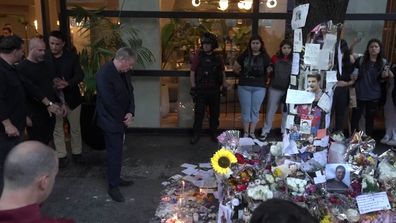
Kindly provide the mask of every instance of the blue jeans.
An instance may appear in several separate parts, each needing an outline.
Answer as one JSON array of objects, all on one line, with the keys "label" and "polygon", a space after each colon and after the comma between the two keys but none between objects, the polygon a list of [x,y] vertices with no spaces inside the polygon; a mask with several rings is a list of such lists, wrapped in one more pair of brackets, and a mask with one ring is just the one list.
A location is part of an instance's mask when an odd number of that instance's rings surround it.
[{"label": "blue jeans", "polygon": [[266,92],[266,88],[262,87],[242,86],[238,86],[238,92],[241,110],[243,123],[257,123],[259,116],[260,108],[263,101],[265,97]]}]

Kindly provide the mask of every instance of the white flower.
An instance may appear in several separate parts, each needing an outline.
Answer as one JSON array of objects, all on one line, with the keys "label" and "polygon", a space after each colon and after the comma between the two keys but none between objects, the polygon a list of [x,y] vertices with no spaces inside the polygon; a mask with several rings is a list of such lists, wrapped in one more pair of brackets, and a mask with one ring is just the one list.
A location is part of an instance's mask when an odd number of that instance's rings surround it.
[{"label": "white flower", "polygon": [[305,180],[300,179],[296,178],[288,178],[286,179],[286,183],[288,187],[288,188],[295,192],[302,193],[305,191],[305,186],[307,185],[307,181]]},{"label": "white flower", "polygon": [[270,147],[270,151],[271,155],[275,156],[276,157],[281,156],[282,154],[282,147],[277,145],[278,144],[275,144]]},{"label": "white flower", "polygon": [[353,209],[349,209],[346,211],[346,215],[348,222],[358,222],[360,220],[360,216],[357,210]]},{"label": "white flower", "polygon": [[269,184],[273,184],[274,182],[274,177],[270,174],[265,174],[265,178],[266,180]]},{"label": "white flower", "polygon": [[249,197],[255,200],[260,200],[265,201],[268,199],[269,199],[273,198],[273,194],[272,192],[267,185],[263,186],[264,185],[257,185],[259,186],[250,187],[247,189],[247,193]]}]

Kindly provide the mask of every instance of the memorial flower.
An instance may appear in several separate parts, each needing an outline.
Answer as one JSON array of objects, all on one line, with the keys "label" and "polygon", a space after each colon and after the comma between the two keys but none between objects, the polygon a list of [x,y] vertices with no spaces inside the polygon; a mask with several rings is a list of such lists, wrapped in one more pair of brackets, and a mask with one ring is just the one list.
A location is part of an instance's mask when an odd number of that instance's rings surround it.
[{"label": "memorial flower", "polygon": [[231,164],[237,162],[237,158],[235,156],[231,151],[226,149],[224,147],[215,153],[211,159],[211,164],[213,168],[217,173],[225,175],[226,174],[230,171]]}]

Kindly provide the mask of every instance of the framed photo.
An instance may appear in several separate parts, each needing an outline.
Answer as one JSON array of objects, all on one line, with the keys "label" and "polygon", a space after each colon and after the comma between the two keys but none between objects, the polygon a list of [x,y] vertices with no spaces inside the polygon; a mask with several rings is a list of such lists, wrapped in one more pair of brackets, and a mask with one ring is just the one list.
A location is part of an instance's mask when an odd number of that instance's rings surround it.
[{"label": "framed photo", "polygon": [[343,192],[349,189],[351,183],[350,180],[350,166],[347,164],[343,164],[337,163],[339,164],[327,164],[325,168],[326,176],[326,188],[328,191],[339,192]]}]

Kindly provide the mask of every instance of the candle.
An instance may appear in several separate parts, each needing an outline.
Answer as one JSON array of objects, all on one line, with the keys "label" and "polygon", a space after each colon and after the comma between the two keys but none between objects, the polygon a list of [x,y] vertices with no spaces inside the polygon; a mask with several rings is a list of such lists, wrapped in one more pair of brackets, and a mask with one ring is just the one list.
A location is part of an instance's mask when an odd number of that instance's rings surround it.
[{"label": "candle", "polygon": [[199,214],[198,213],[194,213],[193,216],[193,221],[194,223],[198,223],[199,219]]},{"label": "candle", "polygon": [[185,187],[185,183],[182,179],[181,184],[182,182],[182,196],[184,193]]}]

